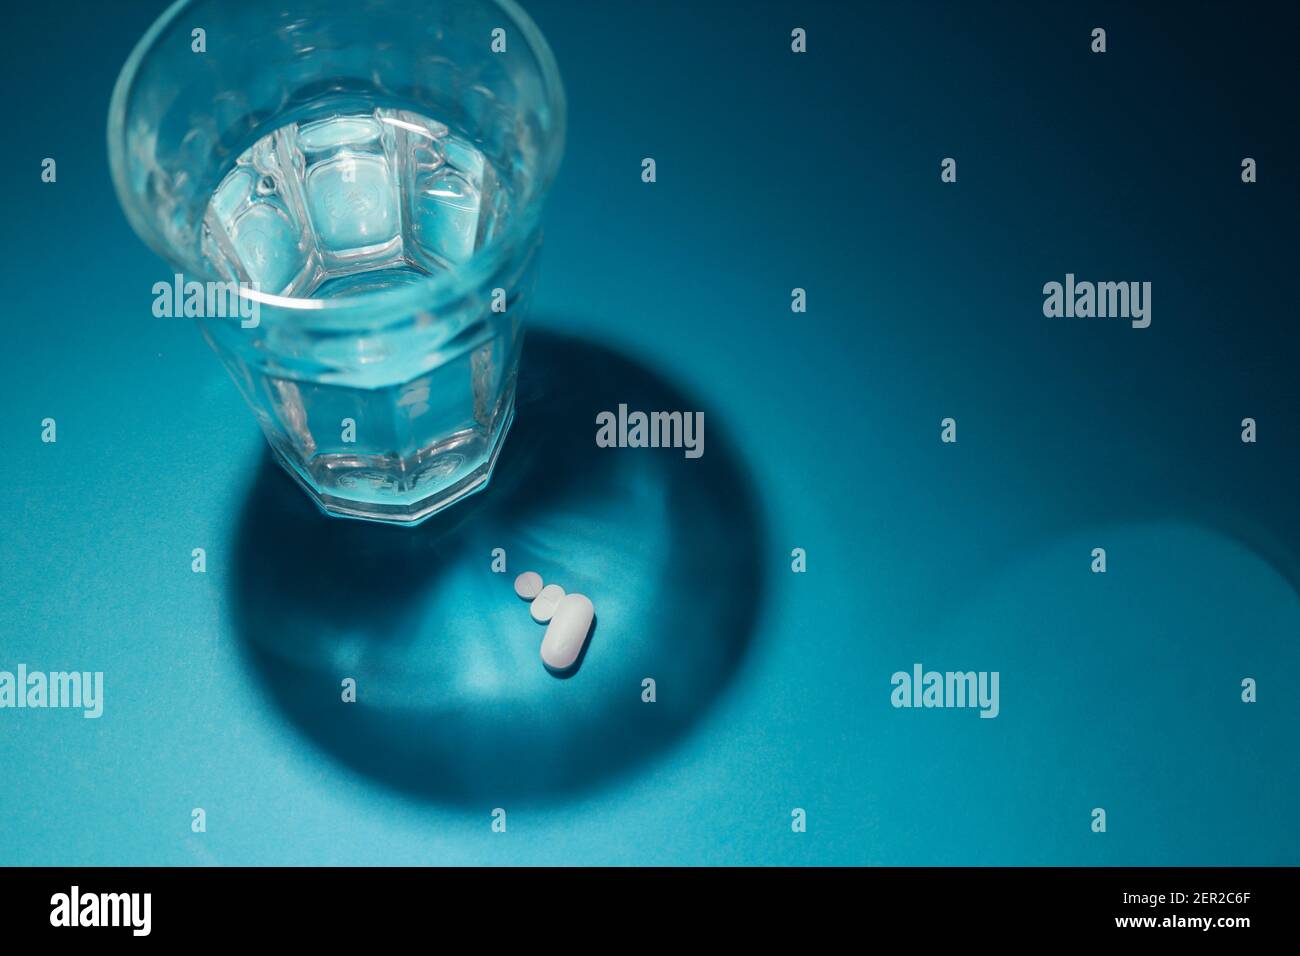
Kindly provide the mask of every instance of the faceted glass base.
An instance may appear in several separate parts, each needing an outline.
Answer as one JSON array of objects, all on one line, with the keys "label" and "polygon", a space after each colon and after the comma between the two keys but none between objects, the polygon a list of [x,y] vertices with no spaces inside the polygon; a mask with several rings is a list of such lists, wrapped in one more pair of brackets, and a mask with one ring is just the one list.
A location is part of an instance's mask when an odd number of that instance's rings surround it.
[{"label": "faceted glass base", "polygon": [[[321,482],[296,464],[271,443],[278,464],[299,483],[325,515],[412,526],[419,524],[438,512],[487,487],[513,419],[513,406],[505,413],[504,422],[487,448],[485,456],[477,460],[477,464],[452,483],[443,484],[422,476],[430,473],[424,462],[445,457],[446,451],[424,453],[391,469],[412,476],[412,492],[404,503],[391,496],[367,500],[350,495],[344,496],[331,492],[331,484]],[[416,490],[423,485],[429,485],[437,489],[421,496]],[[438,472],[436,466],[431,472],[436,476]]]}]

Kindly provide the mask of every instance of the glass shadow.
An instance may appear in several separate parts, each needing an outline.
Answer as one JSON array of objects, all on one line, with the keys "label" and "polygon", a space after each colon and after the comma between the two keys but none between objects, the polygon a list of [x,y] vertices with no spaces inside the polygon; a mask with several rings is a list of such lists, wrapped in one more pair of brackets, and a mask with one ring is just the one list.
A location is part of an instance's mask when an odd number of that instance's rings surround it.
[{"label": "glass shadow", "polygon": [[[233,607],[247,662],[289,721],[316,745],[356,771],[408,794],[441,802],[496,805],[563,798],[644,768],[656,754],[688,733],[730,682],[750,643],[764,594],[765,550],[760,504],[744,462],[708,410],[645,365],[594,342],[533,329],[525,342],[514,423],[489,488],[412,529],[326,518],[267,456],[245,503],[237,528]],[[585,652],[569,680],[547,673],[538,655],[543,628],[513,591],[514,576],[526,570],[593,599],[598,617]],[[595,441],[598,412],[618,412],[620,403],[639,411],[705,411],[704,454],[689,460],[681,448],[600,448]],[[356,681],[356,703],[343,703],[344,681]]]}]

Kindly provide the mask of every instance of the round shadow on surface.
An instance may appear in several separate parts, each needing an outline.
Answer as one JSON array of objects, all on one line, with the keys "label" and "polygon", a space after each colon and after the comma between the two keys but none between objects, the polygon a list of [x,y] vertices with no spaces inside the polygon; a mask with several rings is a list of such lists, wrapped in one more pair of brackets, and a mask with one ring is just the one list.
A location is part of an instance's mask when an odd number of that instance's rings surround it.
[{"label": "round shadow on surface", "polygon": [[[523,802],[573,795],[636,768],[691,729],[733,676],[751,639],[764,589],[760,509],[746,470],[715,419],[706,412],[702,457],[688,459],[681,448],[602,448],[595,445],[598,412],[703,411],[701,405],[631,358],[587,341],[534,329],[525,342],[513,425],[488,488],[412,529],[324,517],[267,455],[239,518],[232,588],[237,627],[252,668],[293,725],[349,767],[412,795],[452,803]],[[578,668],[565,680],[548,673],[538,654],[544,630],[513,591],[514,577],[525,569],[593,600],[598,618]],[[356,703],[341,701],[346,678],[356,680]],[[506,572],[493,572],[494,548],[506,552]],[[643,702],[646,678],[654,680],[655,702]]]}]

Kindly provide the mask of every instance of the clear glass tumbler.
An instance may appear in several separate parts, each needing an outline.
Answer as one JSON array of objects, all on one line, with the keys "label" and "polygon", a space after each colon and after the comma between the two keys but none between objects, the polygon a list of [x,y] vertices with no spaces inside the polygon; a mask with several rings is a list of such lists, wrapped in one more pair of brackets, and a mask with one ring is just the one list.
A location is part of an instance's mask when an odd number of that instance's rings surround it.
[{"label": "clear glass tumbler", "polygon": [[[115,189],[134,231],[176,270],[177,305],[199,287],[191,310],[251,407],[277,459],[328,514],[413,524],[485,486],[511,421],[525,310],[535,277],[541,206],[562,157],[565,99],[553,55],[536,26],[512,0],[179,0],[152,25],[121,70],[107,121],[109,154]],[[238,297],[238,308],[221,308],[223,289]]]}]

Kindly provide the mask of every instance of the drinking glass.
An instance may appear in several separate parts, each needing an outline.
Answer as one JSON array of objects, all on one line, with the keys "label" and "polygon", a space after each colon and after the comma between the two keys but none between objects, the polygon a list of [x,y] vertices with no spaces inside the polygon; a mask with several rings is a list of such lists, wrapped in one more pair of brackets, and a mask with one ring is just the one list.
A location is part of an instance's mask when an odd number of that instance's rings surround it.
[{"label": "drinking glass", "polygon": [[[179,0],[154,23],[128,58],[113,92],[107,127],[114,186],[133,230],[175,270],[177,289],[207,288],[197,301],[200,327],[228,369],[282,465],[327,513],[411,525],[485,486],[511,422],[525,311],[535,281],[541,206],[561,160],[565,119],[564,94],[552,53],[532,20],[511,0]],[[238,298],[239,309],[214,308],[224,288]]]}]

